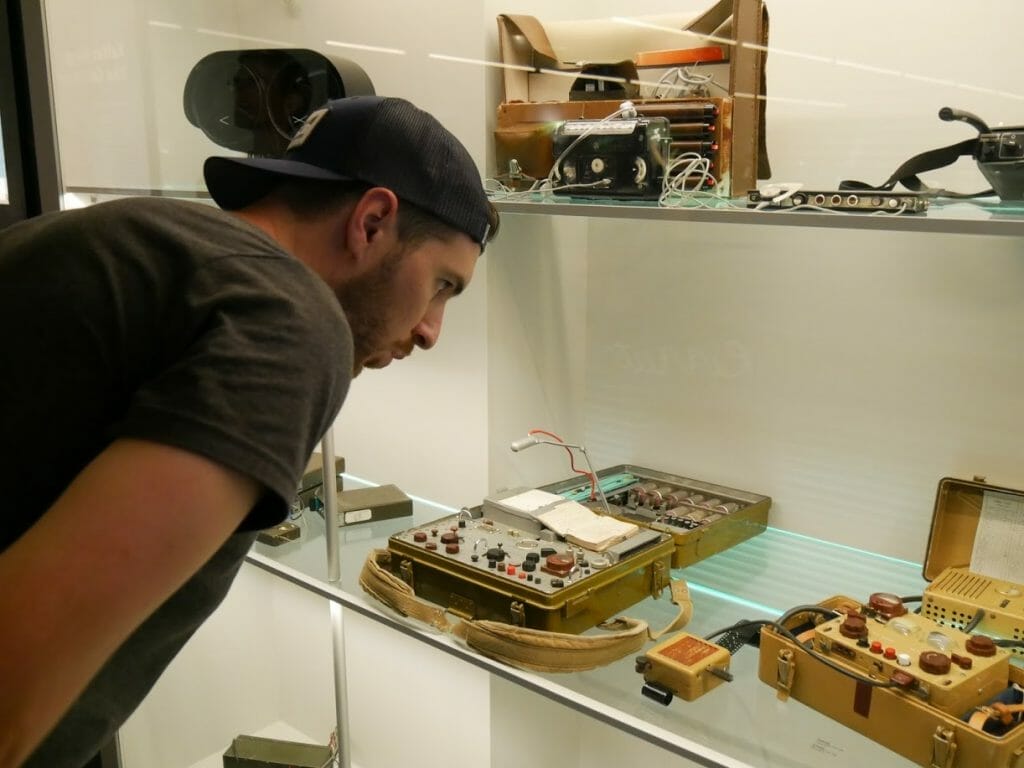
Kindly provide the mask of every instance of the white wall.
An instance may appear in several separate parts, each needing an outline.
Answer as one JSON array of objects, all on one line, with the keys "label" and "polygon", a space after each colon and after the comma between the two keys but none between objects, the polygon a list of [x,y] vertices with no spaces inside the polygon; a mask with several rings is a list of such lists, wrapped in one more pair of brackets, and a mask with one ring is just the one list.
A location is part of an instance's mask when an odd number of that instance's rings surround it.
[{"label": "white wall", "polygon": [[227,598],[173,661],[145,701],[120,731],[120,742],[125,768],[178,768],[195,765],[199,768],[220,768],[220,757],[237,735],[257,735],[325,745],[334,726],[334,707],[331,628],[328,602],[254,566],[244,565]]}]

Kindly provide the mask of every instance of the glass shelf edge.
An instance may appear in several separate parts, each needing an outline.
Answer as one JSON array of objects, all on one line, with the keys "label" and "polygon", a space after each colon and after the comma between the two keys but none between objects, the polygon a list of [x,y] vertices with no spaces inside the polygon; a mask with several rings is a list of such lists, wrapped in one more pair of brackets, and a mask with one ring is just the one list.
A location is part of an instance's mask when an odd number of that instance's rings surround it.
[{"label": "glass shelf edge", "polygon": [[394,618],[360,596],[302,573],[257,552],[250,551],[244,560],[249,563],[368,618],[513,683],[641,739],[645,742],[708,768],[752,768],[749,764],[727,756],[715,750],[664,730],[571,689],[527,671],[508,666],[463,648],[449,635],[433,633]]},{"label": "glass shelf edge", "polygon": [[956,218],[923,214],[903,215],[839,214],[808,211],[788,212],[769,212],[740,209],[681,208],[603,203],[540,202],[493,200],[496,209],[503,214],[538,215],[661,221],[678,221],[759,226],[785,226],[942,234],[1024,236],[1024,218],[995,215],[991,218]]}]

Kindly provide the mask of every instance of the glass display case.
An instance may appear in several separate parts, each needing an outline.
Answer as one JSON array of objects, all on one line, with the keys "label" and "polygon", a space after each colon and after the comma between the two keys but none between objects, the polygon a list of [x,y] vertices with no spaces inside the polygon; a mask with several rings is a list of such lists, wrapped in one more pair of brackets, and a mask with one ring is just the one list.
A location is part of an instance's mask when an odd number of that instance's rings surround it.
[{"label": "glass display case", "polygon": [[[102,0],[23,2],[44,20],[63,207],[129,195],[179,196],[210,203],[200,176],[204,157],[229,152],[213,144],[185,115],[182,88],[201,58],[219,50],[301,48],[350,59],[366,71],[377,93],[405,97],[434,114],[469,147],[502,215],[501,234],[480,261],[474,286],[450,306],[439,348],[356,380],[332,433],[354,485],[394,483],[416,498],[417,524],[476,503],[497,488],[542,486],[567,476],[557,452],[512,453],[508,444],[532,428],[550,429],[587,446],[598,468],[627,462],[772,496],[767,532],[671,575],[688,581],[696,604],[689,631],[703,635],[742,619],[774,618],[791,607],[842,594],[862,601],[875,591],[917,596],[926,587],[921,572],[938,480],[982,475],[1007,486],[1024,487],[1021,465],[1024,294],[1024,201],[998,198],[929,198],[927,210],[841,211],[807,201],[806,209],[751,204],[747,188],[676,195],[663,203],[513,189],[497,158],[495,134],[508,83],[496,22],[500,14],[530,15],[541,23],[562,63],[585,58],[588,35],[647,49],[748,46],[764,54],[765,90],[728,96],[758,103],[771,175],[755,180],[763,201],[805,191],[838,192],[845,179],[881,185],[908,157],[978,136],[977,126],[938,118],[944,106],[980,115],[993,129],[1024,123],[1024,91],[1017,82],[1010,32],[1024,16],[1020,3],[994,0],[981,9],[958,0],[865,1],[843,7],[804,0],[767,0],[767,41],[697,38],[681,31],[714,4],[706,0],[541,3],[458,0],[429,7],[399,0],[368,6],[317,0]],[[344,685],[352,760],[361,765],[513,765],[607,765],[611,759],[712,766],[904,766],[909,761],[796,701],[783,702],[757,677],[757,648],[742,648],[733,659],[734,680],[696,701],[662,706],[639,695],[642,681],[629,659],[584,674],[535,674],[508,668],[389,611],[362,593],[356,577],[368,552],[411,523],[401,518],[341,528],[341,581],[327,579],[323,522],[306,512],[300,541],[252,550],[243,578],[273,577],[288,586],[277,601],[247,603],[254,626],[307,621],[319,633],[343,626],[342,675],[322,676],[320,686]],[[174,705],[204,709],[203,685],[236,685],[238,697],[277,696],[280,712],[216,728],[224,706],[209,710],[203,737],[164,757],[168,765],[201,764],[241,726],[258,730],[275,717],[308,734],[335,713],[295,716],[297,693],[210,671],[189,659],[173,668],[122,733],[127,768],[138,764],[154,731],[176,732],[183,720]],[[928,186],[970,194],[990,186],[973,158],[921,174]],[[671,606],[653,598],[635,606],[635,615],[663,625]],[[231,626],[220,624],[203,642],[232,655]],[[264,673],[283,682],[295,647],[286,647]],[[648,97],[669,68],[641,70]],[[580,75],[572,69],[548,75],[570,86]],[[711,81],[712,97],[731,87]],[[439,747],[437,729],[452,737]]]}]

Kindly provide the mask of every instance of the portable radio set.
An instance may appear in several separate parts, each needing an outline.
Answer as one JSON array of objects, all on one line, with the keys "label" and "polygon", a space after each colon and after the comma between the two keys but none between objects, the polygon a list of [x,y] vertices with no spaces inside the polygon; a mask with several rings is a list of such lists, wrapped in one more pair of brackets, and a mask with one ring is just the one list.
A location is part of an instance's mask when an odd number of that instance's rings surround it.
[{"label": "portable radio set", "polygon": [[795,698],[922,766],[946,768],[1021,768],[1024,764],[1024,667],[1020,663],[1024,645],[1024,585],[1018,575],[1023,567],[1018,548],[1024,502],[1024,491],[991,485],[978,476],[970,481],[945,477],[939,482],[924,565],[924,577],[931,582],[921,598],[920,613],[910,613],[900,598],[880,592],[863,604],[842,596],[826,599],[814,610],[800,610],[762,627],[760,634],[759,679],[777,689],[779,699]]},{"label": "portable radio set", "polygon": [[[684,580],[670,574],[764,531],[771,502],[770,497],[626,463],[537,487],[495,493],[476,506],[396,534],[369,558],[360,581],[366,590],[401,613],[450,631],[484,654],[524,669],[560,672],[594,668],[634,655],[636,672],[643,676],[640,693],[667,706],[676,696],[690,702],[733,679],[731,656],[747,645],[759,645],[758,676],[784,700],[794,698],[923,766],[946,768],[1024,768],[1024,586],[1016,576],[1021,566],[1010,558],[1010,572],[988,576],[969,563],[993,521],[1019,527],[1024,491],[990,485],[982,477],[969,481],[946,478],[939,483],[924,572],[930,583],[923,596],[905,598],[879,591],[863,601],[835,595],[814,606],[800,606],[774,620],[742,621],[715,636],[702,637],[682,630],[691,610]],[[680,613],[661,633],[618,613],[648,597],[657,597],[669,586]]]},{"label": "portable radio set", "polygon": [[657,199],[662,191],[671,142],[669,123],[665,117],[646,118],[635,117],[626,119],[602,120],[571,120],[559,124],[554,133],[553,148],[556,158],[553,172],[556,183],[553,193],[577,196],[603,196]]}]

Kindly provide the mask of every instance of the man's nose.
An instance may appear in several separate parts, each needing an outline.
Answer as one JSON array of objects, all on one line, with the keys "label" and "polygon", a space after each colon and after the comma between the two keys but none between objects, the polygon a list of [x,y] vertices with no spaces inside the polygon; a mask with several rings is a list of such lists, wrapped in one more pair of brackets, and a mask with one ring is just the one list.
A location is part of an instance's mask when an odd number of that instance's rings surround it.
[{"label": "man's nose", "polygon": [[413,330],[413,338],[416,345],[425,350],[431,349],[437,342],[441,331],[443,321],[444,305],[435,308],[431,308]]}]

